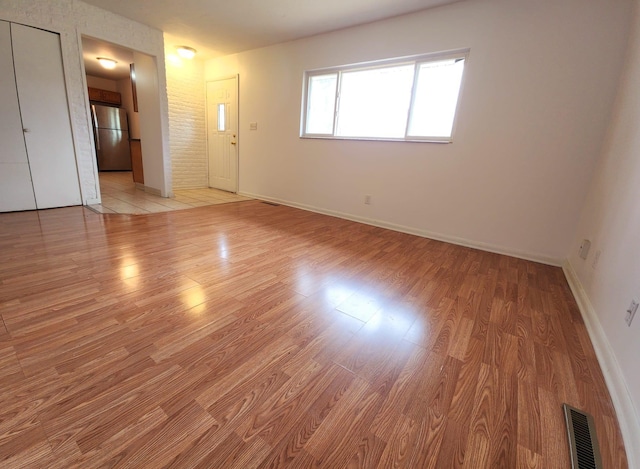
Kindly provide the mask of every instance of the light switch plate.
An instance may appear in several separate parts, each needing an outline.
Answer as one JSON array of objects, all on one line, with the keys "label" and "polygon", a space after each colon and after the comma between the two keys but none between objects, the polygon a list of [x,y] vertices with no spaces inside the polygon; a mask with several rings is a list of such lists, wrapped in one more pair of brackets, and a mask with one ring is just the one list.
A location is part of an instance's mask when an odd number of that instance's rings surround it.
[{"label": "light switch plate", "polygon": [[588,239],[584,239],[580,246],[579,252],[579,256],[583,259],[587,259],[591,245],[591,243]]}]

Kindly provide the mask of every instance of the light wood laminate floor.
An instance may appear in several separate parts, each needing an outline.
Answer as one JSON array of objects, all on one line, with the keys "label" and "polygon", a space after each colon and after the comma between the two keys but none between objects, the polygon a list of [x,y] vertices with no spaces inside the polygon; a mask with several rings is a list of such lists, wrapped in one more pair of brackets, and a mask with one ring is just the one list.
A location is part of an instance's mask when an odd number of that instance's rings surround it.
[{"label": "light wood laminate floor", "polygon": [[165,212],[170,211],[249,200],[249,198],[232,193],[212,188],[184,189],[175,190],[172,198],[161,197],[136,188],[131,171],[120,171],[116,172],[99,172],[101,199],[101,204],[92,205],[88,206],[93,210],[100,213],[140,214]]},{"label": "light wood laminate floor", "polygon": [[7,468],[133,467],[140,468],[344,468],[570,468],[561,403],[565,402],[594,414],[606,469],[628,467],[614,410],[584,324],[560,269],[289,208],[250,201],[147,215],[100,215],[82,207],[0,214],[0,467]]}]

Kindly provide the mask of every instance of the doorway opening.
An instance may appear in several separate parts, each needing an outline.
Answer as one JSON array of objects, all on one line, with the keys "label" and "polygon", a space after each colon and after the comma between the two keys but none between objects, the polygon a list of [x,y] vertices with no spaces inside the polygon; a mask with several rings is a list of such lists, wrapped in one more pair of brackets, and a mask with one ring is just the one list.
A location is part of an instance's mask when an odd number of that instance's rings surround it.
[{"label": "doorway opening", "polygon": [[[91,108],[87,110],[92,118],[96,158],[95,163],[96,184],[102,195],[100,180],[107,171],[120,171],[128,173],[130,186],[161,197],[169,197],[171,193],[165,161],[164,131],[162,127],[161,98],[156,57],[98,39],[83,35],[83,59],[88,88],[87,92]],[[105,115],[100,116],[98,110],[104,111]]]},{"label": "doorway opening", "polygon": [[90,107],[99,187],[102,200],[121,195],[124,200],[137,185],[142,188],[144,184],[144,178],[141,154],[140,125],[140,114],[138,110],[134,56],[133,50],[86,36],[82,36],[83,55]]}]

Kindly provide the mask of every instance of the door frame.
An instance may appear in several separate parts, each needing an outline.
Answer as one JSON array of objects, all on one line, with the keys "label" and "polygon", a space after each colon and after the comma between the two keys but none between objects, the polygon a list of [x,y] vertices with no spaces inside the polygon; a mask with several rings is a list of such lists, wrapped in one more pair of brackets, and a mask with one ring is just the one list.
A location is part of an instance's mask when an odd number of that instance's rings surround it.
[{"label": "door frame", "polygon": [[[167,109],[168,99],[166,92],[167,81],[165,70],[166,65],[164,48],[162,52],[150,50],[137,44],[132,44],[122,40],[111,38],[106,38],[95,30],[79,27],[76,33],[77,42],[80,52],[79,59],[82,82],[85,117],[88,133],[88,139],[92,170],[94,178],[95,197],[85,197],[81,178],[80,182],[84,205],[100,204],[102,198],[94,139],[94,135],[87,81],[87,73],[83,57],[82,37],[87,37],[102,42],[112,44],[117,47],[130,50],[134,55],[135,64],[135,54],[143,54],[153,59],[155,68],[153,73],[157,81],[156,89],[153,93],[153,99],[158,101],[158,109],[138,109],[140,119],[151,120],[155,122],[158,132],[146,139],[152,141],[155,146],[162,150],[157,152],[148,152],[147,159],[151,161],[155,167],[161,168],[162,183],[155,187],[142,185],[141,189],[158,196],[165,197],[173,197],[171,166],[171,158],[169,150],[169,117]],[[138,101],[140,100],[139,89],[138,83]]]},{"label": "door frame", "polygon": [[209,83],[232,79],[236,80],[236,133],[236,167],[235,190],[233,193],[239,193],[240,171],[240,111],[239,107],[240,93],[240,74],[233,74],[231,75],[223,76],[205,80],[205,116],[207,133],[206,137],[207,155],[207,187],[209,187],[210,166],[210,158],[209,131],[210,119],[208,101],[208,94],[207,89]]}]

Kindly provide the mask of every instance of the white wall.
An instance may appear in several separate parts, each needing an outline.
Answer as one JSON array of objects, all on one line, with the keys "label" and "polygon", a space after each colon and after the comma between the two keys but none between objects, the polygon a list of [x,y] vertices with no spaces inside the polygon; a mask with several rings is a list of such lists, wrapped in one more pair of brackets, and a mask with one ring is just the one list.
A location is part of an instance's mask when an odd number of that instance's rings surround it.
[{"label": "white wall", "polygon": [[114,80],[94,76],[90,75],[86,75],[87,86],[89,87],[111,91],[118,91],[117,86],[117,82]]},{"label": "white wall", "polygon": [[[607,138],[589,191],[569,257],[569,273],[577,276],[574,286],[583,304],[584,313],[591,322],[592,341],[602,354],[601,364],[614,397],[623,432],[627,435],[626,448],[635,457],[636,465],[630,463],[630,467],[640,467],[640,368],[638,364],[640,353],[640,312],[629,328],[624,321],[626,311],[632,299],[640,299],[640,89],[640,7],[636,5],[625,70],[622,77]],[[578,256],[579,244],[586,238],[592,242],[588,258],[584,260]],[[596,251],[602,252],[594,268]]]},{"label": "white wall", "polygon": [[172,194],[170,178],[171,174],[170,161],[164,161],[156,156],[164,153],[162,145],[162,127],[160,118],[161,114],[159,94],[159,86],[157,76],[157,63],[155,58],[139,52],[134,52],[134,56],[138,110],[141,115],[140,122],[140,134],[145,190],[169,198]]},{"label": "white wall", "polygon": [[204,62],[196,57],[191,60],[182,59],[177,56],[174,49],[166,48],[166,68],[170,126],[170,147],[172,166],[173,189],[208,187],[208,166],[206,140]]},{"label": "white wall", "polygon": [[[240,73],[240,191],[349,217],[373,220],[380,224],[490,249],[559,264],[568,252],[586,190],[605,130],[622,62],[631,0],[544,0],[532,2],[521,0],[477,0],[462,2],[409,15],[209,61],[205,71],[206,80]],[[471,48],[453,144],[305,140],[298,138],[303,70],[392,57],[456,49]],[[372,206],[364,205],[364,194],[372,194]],[[249,131],[249,122],[258,122],[258,131]]]},{"label": "white wall", "polygon": [[[86,79],[82,66],[82,54],[81,35],[83,34],[146,53],[157,58],[158,64],[157,76],[160,93],[159,100],[161,134],[157,135],[160,140],[157,146],[160,152],[155,156],[170,168],[168,140],[169,136],[163,42],[163,37],[161,32],[111,13],[86,4],[78,0],[2,0],[0,4],[0,19],[12,21],[58,33],[60,34],[63,62],[80,183],[84,203],[96,203],[100,200],[97,188],[97,170],[90,124],[89,106],[86,88]],[[170,175],[164,182],[170,184]]]}]

